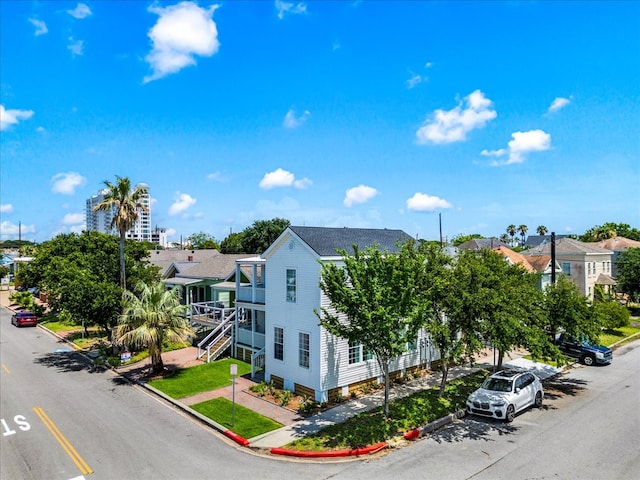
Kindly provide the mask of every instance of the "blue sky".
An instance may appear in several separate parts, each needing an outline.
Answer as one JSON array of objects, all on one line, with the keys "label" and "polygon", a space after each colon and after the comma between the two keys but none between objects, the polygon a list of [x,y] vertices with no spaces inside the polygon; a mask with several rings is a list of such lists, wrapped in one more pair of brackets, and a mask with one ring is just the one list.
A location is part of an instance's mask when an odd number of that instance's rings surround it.
[{"label": "blue sky", "polygon": [[640,227],[640,2],[417,1],[295,2],[275,1],[179,2],[110,1],[64,2],[1,0],[0,5],[0,239],[17,238],[20,223],[23,239],[41,242],[58,234],[83,230],[85,200],[120,175],[150,185],[153,224],[168,229],[172,241],[203,231],[219,240],[258,221],[282,216],[297,225],[396,228],[420,238],[438,239],[441,213],[443,234],[450,238],[459,234],[501,235],[509,224],[528,224],[530,234],[541,224],[558,233],[579,233],[608,221]]}]

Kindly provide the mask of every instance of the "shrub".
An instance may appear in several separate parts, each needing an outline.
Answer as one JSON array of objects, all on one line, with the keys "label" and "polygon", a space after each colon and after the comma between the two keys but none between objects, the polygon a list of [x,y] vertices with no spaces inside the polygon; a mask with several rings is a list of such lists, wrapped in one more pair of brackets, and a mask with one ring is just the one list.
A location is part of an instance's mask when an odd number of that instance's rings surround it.
[{"label": "shrub", "polygon": [[269,385],[263,381],[261,381],[261,382],[257,384],[250,387],[250,390],[255,393],[260,397],[264,397],[267,393],[269,390]]}]

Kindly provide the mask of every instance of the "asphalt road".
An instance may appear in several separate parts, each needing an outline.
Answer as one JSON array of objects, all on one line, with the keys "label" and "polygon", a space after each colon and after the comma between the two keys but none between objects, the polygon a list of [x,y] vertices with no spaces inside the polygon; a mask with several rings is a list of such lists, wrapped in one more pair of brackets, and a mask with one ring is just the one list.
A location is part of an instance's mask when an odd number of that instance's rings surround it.
[{"label": "asphalt road", "polygon": [[129,384],[111,372],[90,373],[83,358],[78,353],[57,351],[66,347],[40,328],[17,329],[10,324],[8,311],[0,307],[0,432],[0,478],[12,480],[29,479],[63,480],[80,479],[189,479],[258,477],[262,480],[287,478],[306,479],[368,479],[375,478],[460,479],[629,478],[640,470],[640,374],[640,341],[617,351],[613,365],[605,367],[580,367],[573,369],[549,386],[544,409],[527,411],[509,425],[484,419],[465,419],[411,445],[374,458],[343,462],[309,462],[285,458],[267,458],[253,454],[139,388]]}]

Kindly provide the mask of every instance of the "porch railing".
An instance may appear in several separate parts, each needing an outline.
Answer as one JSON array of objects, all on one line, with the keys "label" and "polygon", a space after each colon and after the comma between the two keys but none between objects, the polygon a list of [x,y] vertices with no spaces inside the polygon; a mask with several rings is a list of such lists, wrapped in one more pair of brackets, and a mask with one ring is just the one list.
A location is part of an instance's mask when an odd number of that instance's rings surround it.
[{"label": "porch railing", "polygon": [[258,371],[264,369],[265,361],[265,347],[255,352],[251,356],[251,377],[253,378]]}]

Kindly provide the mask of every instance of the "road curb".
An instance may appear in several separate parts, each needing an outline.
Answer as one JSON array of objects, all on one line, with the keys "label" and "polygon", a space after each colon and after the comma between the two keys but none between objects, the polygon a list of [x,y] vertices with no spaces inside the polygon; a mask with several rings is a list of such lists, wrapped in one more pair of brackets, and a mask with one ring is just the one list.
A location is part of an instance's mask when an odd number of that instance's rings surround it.
[{"label": "road curb", "polygon": [[403,436],[405,440],[414,440],[433,432],[434,431],[463,417],[466,415],[466,410],[460,408],[460,410],[433,421],[421,427],[406,432]]}]

